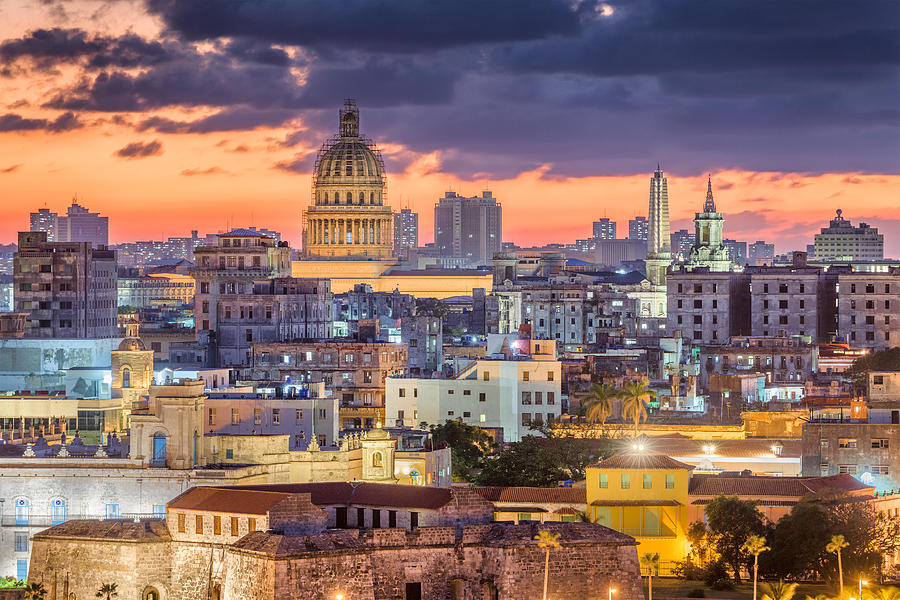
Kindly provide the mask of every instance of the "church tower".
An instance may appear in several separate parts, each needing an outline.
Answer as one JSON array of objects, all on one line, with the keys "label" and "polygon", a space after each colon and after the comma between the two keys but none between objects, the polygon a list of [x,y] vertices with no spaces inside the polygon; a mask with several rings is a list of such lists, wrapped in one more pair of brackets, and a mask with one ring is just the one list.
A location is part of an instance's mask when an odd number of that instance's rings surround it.
[{"label": "church tower", "polygon": [[153,381],[153,350],[146,349],[143,343],[139,338],[139,324],[135,321],[125,324],[126,336],[120,343],[117,350],[111,351],[111,390],[113,398],[121,398],[123,418],[120,429],[129,428],[128,416],[131,412],[133,403],[143,397],[148,395],[150,387]]},{"label": "church tower", "polygon": [[731,262],[727,248],[723,245],[723,231],[724,221],[723,214],[716,211],[711,184],[711,178],[709,178],[707,193],[702,212],[695,213],[695,243],[691,250],[686,269],[691,270],[701,267],[708,267],[711,272],[725,272],[731,270]]},{"label": "church tower", "polygon": [[666,272],[671,263],[671,247],[667,184],[667,180],[659,165],[650,180],[648,239],[648,250],[645,262],[648,280],[655,286],[665,286]]}]

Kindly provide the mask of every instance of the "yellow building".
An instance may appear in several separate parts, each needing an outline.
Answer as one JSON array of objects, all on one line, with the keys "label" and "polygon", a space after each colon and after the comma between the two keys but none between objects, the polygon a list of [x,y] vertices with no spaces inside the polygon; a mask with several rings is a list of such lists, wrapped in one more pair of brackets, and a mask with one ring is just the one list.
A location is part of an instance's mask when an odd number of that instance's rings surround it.
[{"label": "yellow building", "polygon": [[687,530],[690,524],[690,513],[688,500],[689,480],[694,467],[660,454],[635,453],[614,455],[586,469],[587,508],[591,520],[632,536],[639,542],[639,553],[659,553],[661,563],[683,560],[688,551]]}]

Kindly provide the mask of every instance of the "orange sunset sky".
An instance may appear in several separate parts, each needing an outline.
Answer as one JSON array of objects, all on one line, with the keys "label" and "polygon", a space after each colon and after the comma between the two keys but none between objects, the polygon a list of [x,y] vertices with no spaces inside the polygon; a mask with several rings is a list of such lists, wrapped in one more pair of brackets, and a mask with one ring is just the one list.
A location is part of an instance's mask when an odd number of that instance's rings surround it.
[{"label": "orange sunset sky", "polygon": [[[471,48],[403,50],[379,47],[354,49],[353,64],[365,65],[376,54],[379,70],[400,63],[416,88],[416,65],[438,60],[462,71],[448,97],[406,101],[402,81],[385,77],[385,85],[397,85],[396,98],[385,96],[381,85],[353,76],[314,101],[307,97],[316,89],[327,89],[321,74],[335,53],[315,45],[291,44],[276,36],[264,42],[285,57],[274,77],[296,91],[298,100],[274,101],[265,94],[218,103],[203,96],[156,100],[145,82],[135,86],[138,101],[117,99],[118,105],[99,105],[95,93],[101,73],[139,78],[196,54],[207,59],[241,37],[224,26],[221,36],[193,32],[167,3],[164,10],[137,2],[35,2],[0,0],[0,58],[3,68],[0,87],[0,242],[9,243],[27,226],[29,212],[43,206],[62,213],[76,194],[80,203],[110,218],[110,243],[188,235],[193,228],[205,233],[247,224],[274,229],[299,247],[301,212],[310,198],[310,173],[320,141],[335,130],[341,97],[356,97],[361,109],[361,130],[380,146],[388,167],[388,202],[396,209],[407,206],[419,212],[420,245],[432,240],[433,203],[448,189],[471,195],[490,188],[503,205],[504,239],[521,245],[571,241],[590,236],[592,220],[603,215],[619,222],[619,237],[627,235],[627,219],[647,214],[648,180],[658,160],[667,173],[672,229],[692,228],[690,220],[704,201],[707,173],[711,174],[718,209],[725,213],[725,237],[751,242],[760,239],[776,243],[777,252],[803,248],[840,207],[852,222],[866,221],[884,232],[886,256],[900,256],[900,175],[896,174],[897,123],[895,111],[878,123],[809,124],[761,134],[750,123],[723,139],[701,138],[666,120],[674,117],[638,99],[619,118],[609,114],[612,99],[599,108],[573,99],[588,74],[552,73],[522,74],[522,68],[496,68],[507,85],[541,85],[541,96],[509,110],[491,98],[491,75],[466,71]],[[146,51],[125,65],[121,48],[112,50],[112,64],[95,65],[98,47],[126,35],[179,48],[169,63],[146,61]],[[644,86],[669,85],[670,74],[592,74],[591,85],[611,86],[613,77],[631,93]],[[252,115],[247,124],[224,127],[150,126],[151,117],[185,125],[237,109]],[[56,28],[67,31],[66,44],[95,40],[87,50],[47,50],[32,32]],[[483,115],[487,125],[512,112],[523,131],[506,140],[466,116]],[[635,137],[650,135],[639,122],[649,117],[667,125],[665,144],[628,142],[631,117]],[[578,136],[578,119],[610,119],[609,135],[596,144]],[[559,123],[539,124],[545,114],[557,115],[560,105],[568,107]],[[874,165],[857,149],[870,147],[882,160]],[[179,88],[173,67],[160,78]],[[600,10],[611,26],[621,12]],[[228,58],[235,71],[251,59]],[[793,154],[767,163],[767,154]],[[796,138],[783,149],[779,135]],[[58,120],[69,112],[76,126]],[[246,33],[259,43],[261,32]],[[138,152],[122,151],[133,143]]]}]

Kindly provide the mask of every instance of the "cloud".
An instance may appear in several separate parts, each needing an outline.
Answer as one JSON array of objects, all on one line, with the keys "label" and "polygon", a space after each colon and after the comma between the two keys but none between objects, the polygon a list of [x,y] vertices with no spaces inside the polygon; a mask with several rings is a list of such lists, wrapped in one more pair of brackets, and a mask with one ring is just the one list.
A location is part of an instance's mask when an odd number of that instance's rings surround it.
[{"label": "cloud", "polygon": [[280,126],[298,116],[298,111],[290,109],[279,109],[257,110],[247,106],[235,106],[223,110],[207,117],[193,121],[179,121],[157,116],[148,118],[140,122],[136,127],[137,131],[154,130],[161,133],[205,133],[229,131],[246,131],[263,127],[268,128]]},{"label": "cloud", "polygon": [[373,51],[412,52],[465,45],[536,39],[554,35],[573,34],[582,28],[585,20],[595,13],[596,1],[570,2],[563,0],[518,0],[513,7],[506,0],[491,0],[455,2],[422,2],[418,0],[360,0],[350,3],[333,0],[310,0],[303,2],[259,2],[255,0],[232,0],[223,3],[216,0],[147,0],[149,12],[159,15],[168,26],[192,40],[226,37],[247,37],[279,44]]},{"label": "cloud", "polygon": [[113,155],[128,159],[139,159],[154,156],[158,156],[162,154],[162,143],[158,140],[154,140],[150,142],[133,142],[116,151]]},{"label": "cloud", "polygon": [[60,133],[84,127],[84,125],[73,112],[64,112],[54,119],[36,118],[27,118],[15,113],[9,113],[4,115],[0,115],[0,132],[28,131],[43,130],[53,133]]},{"label": "cloud", "polygon": [[23,165],[19,164],[14,164],[10,166],[5,168],[0,168],[0,174],[10,174],[15,172]]},{"label": "cloud", "polygon": [[216,166],[205,169],[198,169],[200,168],[182,170],[180,174],[184,176],[213,175],[228,174],[228,172],[220,167]]}]

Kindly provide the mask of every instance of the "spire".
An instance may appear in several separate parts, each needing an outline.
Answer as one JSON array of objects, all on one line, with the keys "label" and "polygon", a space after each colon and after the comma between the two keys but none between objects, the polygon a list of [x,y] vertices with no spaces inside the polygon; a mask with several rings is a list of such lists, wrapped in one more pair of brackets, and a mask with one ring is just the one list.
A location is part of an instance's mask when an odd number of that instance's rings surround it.
[{"label": "spire", "polygon": [[708,186],[706,198],[704,206],[704,212],[708,213],[712,213],[716,212],[716,209],[713,197],[712,189],[711,184],[711,174],[708,179]]}]

